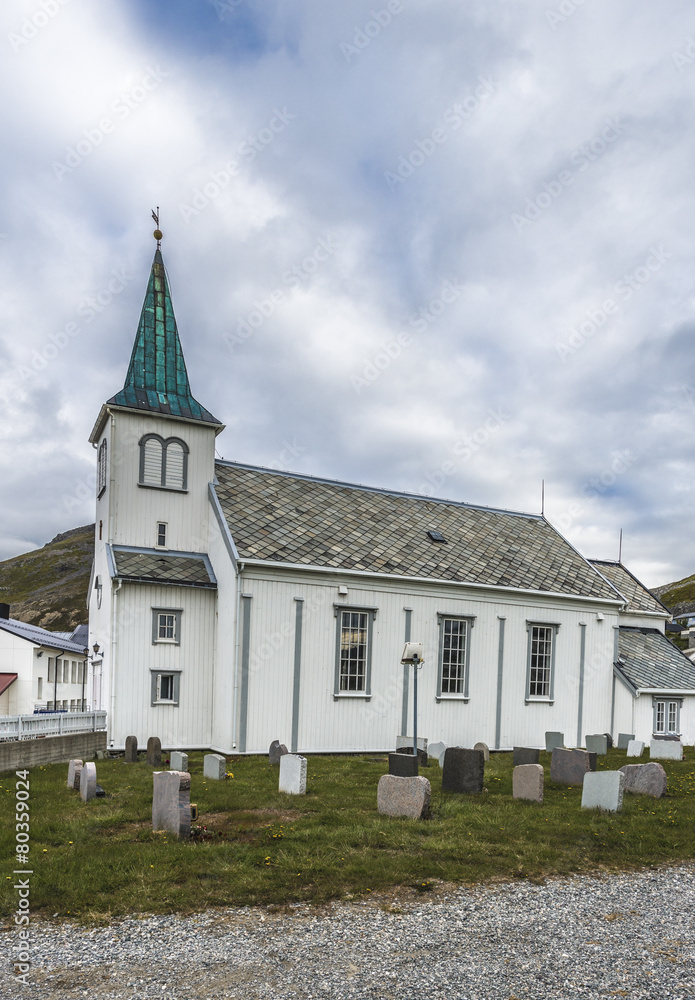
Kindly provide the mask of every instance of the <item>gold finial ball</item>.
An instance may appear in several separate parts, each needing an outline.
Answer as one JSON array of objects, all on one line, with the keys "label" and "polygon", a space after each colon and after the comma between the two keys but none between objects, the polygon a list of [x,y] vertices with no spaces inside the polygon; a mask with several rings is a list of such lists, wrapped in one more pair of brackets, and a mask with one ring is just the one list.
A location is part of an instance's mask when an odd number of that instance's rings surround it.
[{"label": "gold finial ball", "polygon": [[156,229],[153,234],[154,238],[158,241],[159,241],[163,238],[163,234],[160,229]]}]

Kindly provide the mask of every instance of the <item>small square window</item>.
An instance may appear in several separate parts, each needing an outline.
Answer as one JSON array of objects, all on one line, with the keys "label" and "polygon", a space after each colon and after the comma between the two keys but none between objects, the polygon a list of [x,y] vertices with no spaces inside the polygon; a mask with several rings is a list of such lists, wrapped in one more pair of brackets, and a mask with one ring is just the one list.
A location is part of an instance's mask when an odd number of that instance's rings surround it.
[{"label": "small square window", "polygon": [[156,545],[160,547],[166,547],[167,539],[167,524],[164,522],[157,522],[157,538]]},{"label": "small square window", "polygon": [[173,671],[155,672],[153,671],[151,675],[152,690],[151,691],[151,702],[152,706],[161,705],[172,705],[177,706],[179,702],[180,680],[180,671]]},{"label": "small square window", "polygon": [[181,609],[153,609],[152,640],[153,644],[180,644]]}]

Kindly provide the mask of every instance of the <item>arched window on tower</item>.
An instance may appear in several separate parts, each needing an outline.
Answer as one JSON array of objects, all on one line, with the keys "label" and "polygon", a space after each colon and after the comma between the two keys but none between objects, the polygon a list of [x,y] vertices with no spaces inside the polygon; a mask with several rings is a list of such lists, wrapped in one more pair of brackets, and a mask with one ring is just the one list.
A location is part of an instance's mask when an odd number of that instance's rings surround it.
[{"label": "arched window on tower", "polygon": [[187,487],[187,462],[189,449],[185,442],[178,438],[164,439],[156,434],[147,434],[140,441],[140,470],[139,485],[184,491]]},{"label": "arched window on tower", "polygon": [[105,438],[99,446],[98,457],[98,488],[97,497],[101,497],[106,490],[107,476],[107,442]]}]

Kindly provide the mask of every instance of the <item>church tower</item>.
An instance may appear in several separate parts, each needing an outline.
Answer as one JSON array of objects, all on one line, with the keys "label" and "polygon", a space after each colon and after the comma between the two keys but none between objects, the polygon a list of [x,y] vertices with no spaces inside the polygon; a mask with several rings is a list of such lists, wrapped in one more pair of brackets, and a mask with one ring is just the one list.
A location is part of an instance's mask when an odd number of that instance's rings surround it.
[{"label": "church tower", "polygon": [[210,745],[210,734],[201,730],[201,719],[212,718],[217,583],[209,555],[211,533],[209,487],[214,479],[214,440],[224,426],[192,396],[159,242],[162,233],[156,230],[157,245],[124,386],[103,405],[89,440],[97,452],[97,490],[94,564],[90,589],[90,646],[94,654],[90,707],[107,710],[110,745],[122,748],[126,735],[136,735],[141,744],[151,735],[159,735],[163,745]]}]

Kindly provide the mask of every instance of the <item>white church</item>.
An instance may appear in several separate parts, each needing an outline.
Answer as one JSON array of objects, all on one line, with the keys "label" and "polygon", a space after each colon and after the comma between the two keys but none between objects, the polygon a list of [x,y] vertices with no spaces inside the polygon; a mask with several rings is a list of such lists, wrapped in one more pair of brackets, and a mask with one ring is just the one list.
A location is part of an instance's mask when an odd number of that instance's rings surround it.
[{"label": "white church", "polygon": [[91,435],[98,466],[94,563],[89,593],[90,708],[107,710],[110,746],[123,749],[127,735],[160,737],[164,748],[209,748],[224,753],[262,753],[276,737],[297,752],[378,751],[394,748],[396,734],[412,733],[413,671],[399,662],[406,639],[424,643],[425,661],[418,674],[418,733],[462,747],[483,740],[492,748],[542,745],[546,729],[564,732],[566,746],[583,746],[585,734],[627,732],[643,739],[676,733],[687,743],[695,742],[695,666],[663,635],[669,613],[620,563],[588,561],[541,516],[373,488],[215,459],[215,440],[224,425],[192,396],[159,244],[152,267],[124,387],[103,404]]}]

